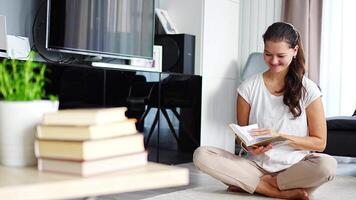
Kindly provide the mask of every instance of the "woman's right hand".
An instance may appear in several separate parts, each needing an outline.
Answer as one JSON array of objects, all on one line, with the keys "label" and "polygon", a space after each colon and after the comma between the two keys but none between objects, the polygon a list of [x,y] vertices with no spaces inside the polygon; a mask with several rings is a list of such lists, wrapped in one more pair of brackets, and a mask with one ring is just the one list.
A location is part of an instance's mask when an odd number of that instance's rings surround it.
[{"label": "woman's right hand", "polygon": [[271,149],[272,149],[272,144],[268,144],[267,146],[261,146],[251,147],[247,147],[242,144],[244,149],[246,150],[253,155],[257,155],[262,154]]}]

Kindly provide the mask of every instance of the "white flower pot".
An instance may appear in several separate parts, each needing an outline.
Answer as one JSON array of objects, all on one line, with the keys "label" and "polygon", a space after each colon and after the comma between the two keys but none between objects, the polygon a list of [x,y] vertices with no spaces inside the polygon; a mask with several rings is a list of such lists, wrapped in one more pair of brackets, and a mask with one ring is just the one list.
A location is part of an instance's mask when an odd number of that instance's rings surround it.
[{"label": "white flower pot", "polygon": [[34,142],[36,131],[36,125],[41,124],[43,113],[50,112],[54,112],[58,110],[58,101],[40,100],[36,101],[0,101],[0,161],[2,165],[17,167],[27,166],[36,164],[36,159],[34,153]]}]

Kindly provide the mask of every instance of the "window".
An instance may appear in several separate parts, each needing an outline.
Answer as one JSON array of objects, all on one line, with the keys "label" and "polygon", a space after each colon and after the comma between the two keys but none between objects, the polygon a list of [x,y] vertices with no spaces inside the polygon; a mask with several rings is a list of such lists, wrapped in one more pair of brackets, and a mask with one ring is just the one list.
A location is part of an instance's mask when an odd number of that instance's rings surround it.
[{"label": "window", "polygon": [[335,1],[333,0],[323,0],[323,7],[322,29],[321,48],[320,84],[323,95],[326,116],[351,115],[356,108],[356,28],[355,24],[356,14],[355,10],[356,6],[356,1],[352,0]]}]

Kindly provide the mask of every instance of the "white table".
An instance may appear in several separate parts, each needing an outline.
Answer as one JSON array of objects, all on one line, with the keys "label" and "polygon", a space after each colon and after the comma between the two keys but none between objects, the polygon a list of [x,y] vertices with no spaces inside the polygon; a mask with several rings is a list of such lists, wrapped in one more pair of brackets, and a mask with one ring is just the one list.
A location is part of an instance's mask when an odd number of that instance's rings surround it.
[{"label": "white table", "polygon": [[91,177],[84,177],[44,172],[38,172],[36,168],[12,168],[0,166],[0,199],[4,199],[8,200],[13,199],[20,200],[31,199],[52,199],[75,198],[127,192],[187,185],[189,182],[189,173],[188,169],[181,168],[154,163],[148,163],[146,166],[127,170],[119,171]]}]

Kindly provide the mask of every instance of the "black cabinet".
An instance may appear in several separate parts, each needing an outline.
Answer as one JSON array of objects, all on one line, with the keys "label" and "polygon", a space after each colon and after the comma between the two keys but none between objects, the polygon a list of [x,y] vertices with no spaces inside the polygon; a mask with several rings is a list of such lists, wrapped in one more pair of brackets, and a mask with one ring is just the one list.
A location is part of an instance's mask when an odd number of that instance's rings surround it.
[{"label": "black cabinet", "polygon": [[129,109],[126,113],[127,117],[137,119],[137,129],[145,134],[145,142],[146,148],[149,154],[149,160],[159,162],[170,164],[174,164],[191,161],[193,152],[200,144],[201,86],[202,80],[200,76],[174,73],[166,73],[150,72],[97,68],[81,65],[53,64],[46,64],[51,71],[48,75],[49,82],[46,86],[47,92],[54,94],[58,94],[60,103],[60,109],[71,108],[83,108],[125,106]]}]

